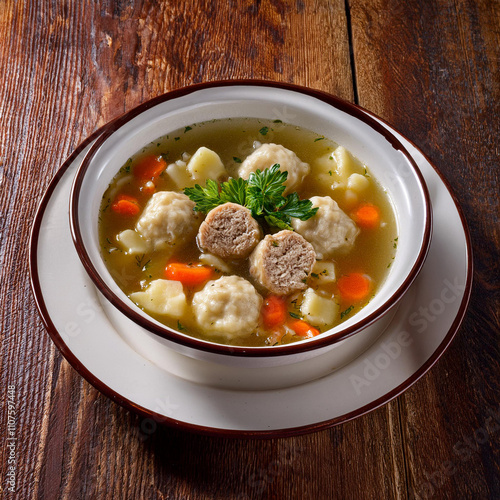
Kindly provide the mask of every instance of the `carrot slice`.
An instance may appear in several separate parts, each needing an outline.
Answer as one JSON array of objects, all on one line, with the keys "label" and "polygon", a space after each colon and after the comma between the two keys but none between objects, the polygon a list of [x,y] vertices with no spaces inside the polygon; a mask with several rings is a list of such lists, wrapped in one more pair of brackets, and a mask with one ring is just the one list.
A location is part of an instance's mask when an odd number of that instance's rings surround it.
[{"label": "carrot slice", "polygon": [[337,284],[337,286],[341,296],[344,301],[351,301],[358,302],[366,298],[369,294],[371,289],[372,283],[370,279],[367,275],[360,273],[353,273],[339,277]]},{"label": "carrot slice", "polygon": [[179,281],[184,285],[190,287],[196,286],[202,284],[207,281],[213,276],[214,272],[212,268],[208,266],[196,265],[174,262],[170,262],[165,269],[165,275],[167,279],[172,280]]},{"label": "carrot slice", "polygon": [[143,181],[156,180],[159,176],[165,169],[167,165],[164,159],[160,156],[149,155],[145,157],[140,160],[138,164],[134,167],[133,172],[135,177]]},{"label": "carrot slice", "polygon": [[119,194],[111,206],[111,208],[114,212],[120,215],[130,217],[137,215],[140,211],[140,207],[137,199],[131,196],[123,194]]},{"label": "carrot slice", "polygon": [[369,203],[365,203],[360,206],[353,214],[353,218],[358,225],[362,228],[367,229],[373,229],[379,226],[380,222],[380,210],[374,205]]},{"label": "carrot slice", "polygon": [[308,323],[306,321],[297,319],[289,322],[288,325],[297,335],[308,338],[314,337],[320,334],[320,331],[312,326]]},{"label": "carrot slice", "polygon": [[263,324],[267,328],[272,328],[283,325],[287,318],[287,309],[285,300],[281,297],[274,295],[269,295],[265,300],[261,311]]}]

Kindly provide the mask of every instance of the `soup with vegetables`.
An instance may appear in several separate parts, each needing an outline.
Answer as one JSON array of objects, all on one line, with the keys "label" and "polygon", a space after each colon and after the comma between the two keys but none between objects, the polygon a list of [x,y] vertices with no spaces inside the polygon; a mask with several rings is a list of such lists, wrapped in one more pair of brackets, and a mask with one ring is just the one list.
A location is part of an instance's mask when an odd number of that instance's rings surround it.
[{"label": "soup with vegetables", "polygon": [[389,198],[365,165],[329,138],[282,122],[251,119],[228,119],[194,124],[154,141],[130,158],[116,175],[103,197],[99,219],[99,233],[102,255],[113,278],[130,299],[152,317],[171,328],[194,337],[225,344],[245,346],[270,346],[290,343],[319,335],[352,317],[371,300],[388,273],[397,248],[397,226]]}]

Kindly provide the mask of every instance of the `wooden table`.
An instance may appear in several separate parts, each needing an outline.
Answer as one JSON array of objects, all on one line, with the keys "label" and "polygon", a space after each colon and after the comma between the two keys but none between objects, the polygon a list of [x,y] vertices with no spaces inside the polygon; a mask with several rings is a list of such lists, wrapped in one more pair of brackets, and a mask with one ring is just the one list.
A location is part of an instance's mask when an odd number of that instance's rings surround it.
[{"label": "wooden table", "polygon": [[[499,380],[499,243],[500,3],[494,0],[427,1],[357,0],[171,1],[51,0],[0,1],[0,175],[1,349],[0,463],[3,498],[84,499],[229,499],[500,498],[500,427],[490,415],[500,415]],[[454,342],[435,367],[408,391],[376,411],[334,428],[298,437],[267,440],[242,440],[201,436],[161,427],[146,439],[140,439],[141,419],[100,394],[65,361],[46,333],[32,298],[28,269],[28,236],[36,208],[53,174],[77,145],[101,125],[152,97],[192,83],[232,78],[256,78],[291,82],[330,92],[362,106],[384,118],[414,142],[432,159],[457,194],[468,221],[474,246],[475,278],[469,311]],[[7,490],[9,448],[6,443],[9,386],[14,386],[16,405],[16,493]]]}]

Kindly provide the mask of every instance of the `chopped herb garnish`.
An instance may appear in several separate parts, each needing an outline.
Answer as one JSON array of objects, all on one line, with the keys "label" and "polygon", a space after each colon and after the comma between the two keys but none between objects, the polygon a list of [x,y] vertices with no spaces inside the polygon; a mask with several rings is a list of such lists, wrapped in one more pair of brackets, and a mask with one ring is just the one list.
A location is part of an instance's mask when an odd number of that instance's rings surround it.
[{"label": "chopped herb garnish", "polygon": [[328,172],[331,177],[333,174],[331,170],[328,171]]},{"label": "chopped herb garnish", "polygon": [[135,259],[138,267],[142,267],[142,262],[145,256],[145,254],[142,254],[142,256],[135,256]]},{"label": "chopped herb garnish", "polygon": [[274,247],[278,247],[279,245],[280,244],[276,241],[274,239],[271,243],[272,246]]},{"label": "chopped herb garnish", "polygon": [[151,259],[149,259],[144,265],[142,269],[142,271],[145,271],[150,267],[151,263]]},{"label": "chopped herb garnish", "polygon": [[286,187],[284,183],[287,178],[288,172],[281,172],[279,164],[276,164],[262,172],[258,170],[250,174],[248,179],[232,179],[219,183],[209,178],[206,183],[204,188],[197,184],[191,188],[185,188],[184,193],[196,204],[194,209],[199,212],[207,213],[212,209],[227,202],[237,203],[250,209],[254,218],[264,218],[269,225],[284,229],[292,229],[291,222],[292,217],[302,220],[307,220],[316,214],[318,208],[313,208],[310,200],[300,200],[297,193],[292,193],[285,197],[283,193]]},{"label": "chopped herb garnish", "polygon": [[330,154],[329,159],[332,160],[334,159],[332,154],[331,156]]},{"label": "chopped herb garnish", "polygon": [[191,128],[193,127],[188,126],[186,126],[184,132],[185,133],[193,129]]},{"label": "chopped herb garnish", "polygon": [[186,329],[186,327],[180,323],[179,319],[177,322],[177,329],[180,331],[185,331]]},{"label": "chopped herb garnish", "polygon": [[272,122],[274,123],[283,123],[282,120],[277,119]]},{"label": "chopped herb garnish", "polygon": [[321,137],[314,139],[314,142],[319,142],[317,141],[323,140],[326,138],[324,137]]},{"label": "chopped herb garnish", "polygon": [[311,276],[314,278],[319,278],[319,275],[316,273],[311,273]]},{"label": "chopped herb garnish", "polygon": [[341,312],[340,317],[340,319],[342,319],[346,316],[351,313],[351,312],[354,308],[354,306],[352,305],[345,310],[346,311]]},{"label": "chopped herb garnish", "polygon": [[289,314],[292,318],[297,319],[301,319],[303,318],[299,315],[293,312],[289,312]]},{"label": "chopped herb garnish", "polygon": [[268,127],[262,127],[259,131],[260,134],[262,135],[266,135],[268,133],[269,129]]},{"label": "chopped herb garnish", "polygon": [[174,137],[175,142],[176,141],[180,140],[180,137]]},{"label": "chopped herb garnish", "polygon": [[113,244],[112,243],[109,238],[106,238],[106,240],[109,244]]},{"label": "chopped herb garnish", "polygon": [[233,160],[237,163],[242,163],[242,160],[238,157],[234,157],[233,155]]}]

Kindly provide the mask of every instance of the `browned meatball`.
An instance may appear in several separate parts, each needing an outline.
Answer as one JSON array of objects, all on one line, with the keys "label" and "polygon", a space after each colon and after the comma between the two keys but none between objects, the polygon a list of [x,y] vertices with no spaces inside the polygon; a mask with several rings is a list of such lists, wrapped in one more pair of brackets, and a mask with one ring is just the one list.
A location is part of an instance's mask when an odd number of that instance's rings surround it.
[{"label": "browned meatball", "polygon": [[253,278],[270,291],[276,294],[285,295],[293,291],[306,288],[306,279],[312,270],[316,260],[316,255],[313,246],[297,233],[286,229],[275,234],[268,235],[259,243],[250,257],[250,272]]},{"label": "browned meatball", "polygon": [[252,217],[250,210],[240,205],[233,203],[226,203],[211,210],[204,221],[199,228],[198,237],[198,241],[201,248],[206,251],[223,258],[246,258],[261,239],[261,230],[259,225],[256,220]]}]

